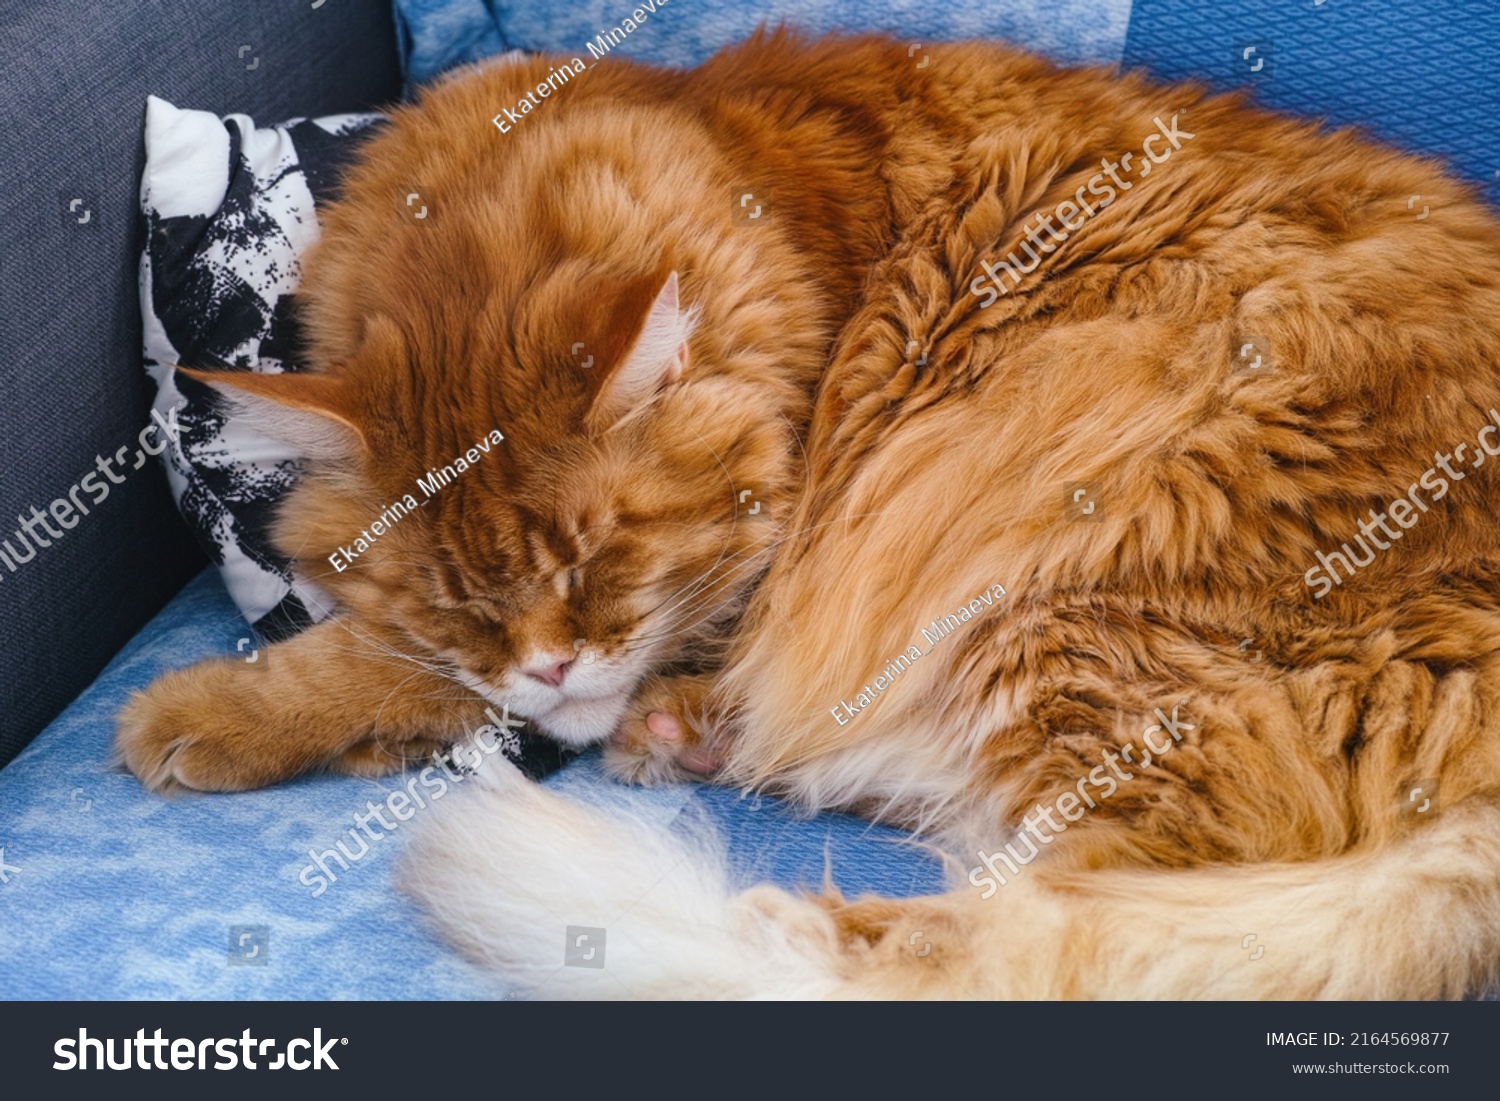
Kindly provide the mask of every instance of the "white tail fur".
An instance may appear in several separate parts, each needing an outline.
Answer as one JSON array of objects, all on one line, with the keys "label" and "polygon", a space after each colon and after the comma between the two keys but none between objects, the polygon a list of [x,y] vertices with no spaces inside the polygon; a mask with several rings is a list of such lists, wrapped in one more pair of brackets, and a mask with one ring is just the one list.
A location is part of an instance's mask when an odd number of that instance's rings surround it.
[{"label": "white tail fur", "polygon": [[[496,759],[467,783],[462,797],[450,801],[422,829],[406,857],[405,881],[451,941],[473,959],[492,970],[516,993],[531,997],[660,998],[819,997],[836,986],[825,962],[835,956],[826,923],[814,922],[805,931],[766,918],[755,903],[756,892],[735,895],[728,884],[723,859],[710,831],[690,840],[649,823],[621,804],[610,815],[580,805],[527,781],[515,768]],[[605,967],[564,965],[569,927],[605,929],[578,948],[597,947]],[[810,902],[786,900],[815,911]]]},{"label": "white tail fur", "polygon": [[[585,808],[527,782],[512,769],[494,767],[474,790],[442,807],[409,854],[407,881],[451,940],[521,993],[541,997],[703,998],[792,997],[1208,998],[1369,999],[1453,997],[1483,989],[1500,964],[1500,810],[1480,802],[1461,806],[1384,848],[1304,864],[1078,872],[1032,865],[987,901],[971,888],[923,899],[855,901],[840,911],[769,887],[733,892],[714,841],[683,838],[627,815]],[[604,968],[564,965],[566,926],[604,928]],[[876,941],[839,931],[885,930]]]}]

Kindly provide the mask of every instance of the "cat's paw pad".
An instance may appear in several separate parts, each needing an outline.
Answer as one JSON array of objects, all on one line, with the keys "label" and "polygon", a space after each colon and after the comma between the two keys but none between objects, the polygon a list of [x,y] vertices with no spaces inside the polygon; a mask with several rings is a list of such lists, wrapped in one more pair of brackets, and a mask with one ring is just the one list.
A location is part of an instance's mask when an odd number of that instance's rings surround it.
[{"label": "cat's paw pad", "polygon": [[604,749],[604,768],[618,778],[631,783],[648,784],[706,779],[719,771],[722,763],[722,739],[710,703],[714,683],[710,674],[654,677],[642,685]]},{"label": "cat's paw pad", "polygon": [[647,784],[672,782],[684,779],[703,779],[717,772],[722,763],[716,754],[704,745],[693,727],[664,711],[650,711],[638,716],[628,717],[614,733],[604,750],[604,766],[619,779],[632,783]]}]

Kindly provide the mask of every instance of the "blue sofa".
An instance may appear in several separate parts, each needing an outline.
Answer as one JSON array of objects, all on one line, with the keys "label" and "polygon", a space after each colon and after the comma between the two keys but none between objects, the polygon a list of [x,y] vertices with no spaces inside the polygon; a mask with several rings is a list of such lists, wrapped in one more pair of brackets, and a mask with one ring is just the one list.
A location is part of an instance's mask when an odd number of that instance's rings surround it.
[{"label": "blue sofa", "polygon": [[[474,998],[506,995],[433,938],[390,875],[406,827],[380,832],[356,858],[332,855],[358,815],[409,781],[312,777],[256,794],[160,799],[108,763],[114,714],[127,695],[167,669],[219,653],[243,628],[232,603],[173,508],[162,473],[153,465],[133,474],[110,502],[16,570],[0,574],[0,998]],[[269,5],[38,3],[7,13],[0,48],[0,89],[7,105],[0,141],[0,420],[8,442],[0,517],[45,503],[147,423],[150,389],[140,368],[136,201],[146,94],[221,113],[245,112],[262,121],[378,108],[430,73],[502,48],[574,51],[629,5],[593,0],[562,6],[470,0],[396,0],[353,0]],[[1441,154],[1500,202],[1500,11],[1488,0],[1453,0],[1417,18],[1395,0],[1228,0],[1072,0],[1062,5],[988,3],[990,33],[1028,35],[1064,59],[1118,62],[1227,87],[1245,84],[1271,106],[1366,126],[1393,144]],[[940,888],[938,862],[897,833],[833,814],[801,819],[774,802],[699,785],[630,793],[646,813],[689,827],[706,818],[726,837],[741,877],[817,885],[830,872],[844,891],[910,895]],[[838,26],[860,17],[861,4],[695,3],[663,7],[657,34],[635,34],[619,52],[686,64],[761,17],[816,9]],[[588,755],[546,781],[590,799],[608,782]],[[903,5],[891,29],[938,41],[941,5]],[[1245,48],[1271,63],[1250,71]]]}]

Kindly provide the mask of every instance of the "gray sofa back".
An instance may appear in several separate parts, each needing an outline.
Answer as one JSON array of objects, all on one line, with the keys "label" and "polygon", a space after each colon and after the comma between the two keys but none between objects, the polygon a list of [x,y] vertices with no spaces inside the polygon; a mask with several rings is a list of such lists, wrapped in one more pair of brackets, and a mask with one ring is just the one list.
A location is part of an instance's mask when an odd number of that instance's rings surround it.
[{"label": "gray sofa back", "polygon": [[[155,93],[182,107],[251,114],[259,122],[375,108],[398,97],[400,80],[389,0],[280,0],[254,4],[208,0],[29,0],[0,0],[0,342],[0,437],[7,445],[0,467],[0,551],[9,538],[11,553],[0,559],[0,767],[11,758],[91,681],[115,653],[206,561],[174,508],[158,460],[130,473],[84,517],[61,510],[75,524],[53,539],[33,517],[123,446],[133,454],[148,417],[151,388],[141,368],[142,340],[136,274],[141,245],[137,216],[145,96]],[[28,520],[37,540],[22,539],[15,530]]]}]

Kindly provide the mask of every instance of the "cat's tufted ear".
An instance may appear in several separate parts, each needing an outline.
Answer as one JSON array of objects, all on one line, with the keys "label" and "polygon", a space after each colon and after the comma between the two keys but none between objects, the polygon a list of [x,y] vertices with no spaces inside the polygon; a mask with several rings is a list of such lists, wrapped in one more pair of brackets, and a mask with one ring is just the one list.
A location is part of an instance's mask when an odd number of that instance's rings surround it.
[{"label": "cat's tufted ear", "polygon": [[177,372],[224,394],[250,426],[268,436],[290,444],[306,457],[318,459],[349,458],[368,443],[348,387],[338,378],[320,374],[288,373],[267,374],[243,371],[200,371],[178,366]]},{"label": "cat's tufted ear", "polygon": [[684,311],[680,306],[678,273],[672,271],[646,311],[635,340],[607,376],[589,411],[588,425],[596,430],[612,427],[649,400],[661,387],[679,379],[688,361],[688,341],[696,320],[696,310]]}]

